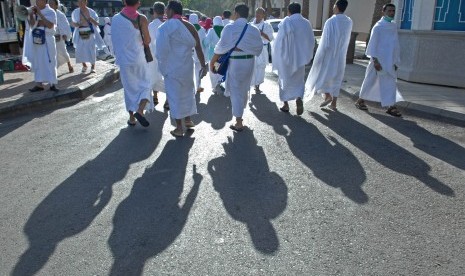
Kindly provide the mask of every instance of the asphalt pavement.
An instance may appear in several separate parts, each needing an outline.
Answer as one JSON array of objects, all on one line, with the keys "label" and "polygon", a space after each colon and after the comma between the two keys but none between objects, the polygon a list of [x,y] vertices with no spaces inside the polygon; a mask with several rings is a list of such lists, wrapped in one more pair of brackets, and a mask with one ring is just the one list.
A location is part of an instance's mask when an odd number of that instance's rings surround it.
[{"label": "asphalt pavement", "polygon": [[[319,108],[320,98],[306,103],[303,116],[295,116],[295,104],[291,103],[291,114],[281,113],[275,76],[269,73],[261,95],[252,94],[244,119],[247,129],[237,134],[227,127],[232,119],[229,98],[211,94],[209,85],[197,98],[199,114],[193,117],[196,130],[183,138],[174,138],[168,132],[175,126],[160,104],[148,117],[150,127],[128,127],[121,85],[116,83],[80,102],[3,119],[0,124],[0,203],[0,240],[3,252],[0,256],[0,275],[463,275],[465,255],[465,157],[465,124],[405,110],[402,118],[392,118],[374,105],[369,113],[355,109],[352,99],[343,95],[338,102],[339,112]],[[160,94],[160,103],[164,102],[164,94]]]}]

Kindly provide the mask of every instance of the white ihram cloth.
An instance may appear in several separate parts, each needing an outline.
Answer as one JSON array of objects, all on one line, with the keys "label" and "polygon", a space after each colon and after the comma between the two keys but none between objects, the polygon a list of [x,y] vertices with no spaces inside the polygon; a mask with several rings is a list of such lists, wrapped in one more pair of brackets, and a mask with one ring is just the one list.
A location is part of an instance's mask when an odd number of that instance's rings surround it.
[{"label": "white ihram cloth", "polygon": [[328,19],[324,26],[322,36],[313,63],[312,67],[305,84],[305,96],[307,101],[316,94],[329,93],[334,97],[338,97],[344,74],[346,63],[346,55],[348,46],[350,39],[352,27],[352,20],[344,14],[337,14]]},{"label": "white ihram cloth", "polygon": [[397,87],[396,83],[397,77],[397,73],[394,66],[400,63],[400,49],[398,35],[397,24],[388,22],[382,18],[377,22],[373,28],[367,48],[366,53],[367,57],[376,57],[383,68],[380,72],[375,70],[373,61],[371,59],[366,71],[365,78],[362,85],[360,93],[360,98],[366,100],[380,102],[383,107],[393,106],[398,101],[404,101]]},{"label": "white ihram cloth", "polygon": [[[248,97],[255,61],[254,57],[249,59],[230,59],[228,69],[226,75],[226,91],[230,92],[232,108],[232,113],[234,117],[242,117],[249,97]],[[215,48],[214,53],[220,55],[224,54],[234,47],[248,21],[244,18],[240,18],[224,27],[219,41]],[[260,32],[257,28],[250,24],[237,47],[243,51],[233,51],[232,56],[237,56],[250,55],[259,56],[262,51],[263,45]]]},{"label": "white ihram cloth", "polygon": [[[202,68],[202,65],[199,60],[195,48],[193,52],[194,66],[194,70],[195,88],[196,90],[201,87],[201,83],[200,72]],[[194,25],[195,24],[201,27],[200,28],[197,32],[198,33],[201,46],[203,52],[205,55],[205,49],[203,49],[203,42],[206,37],[206,33],[204,28],[202,28],[199,24],[198,15],[194,13],[189,15],[189,22]]]},{"label": "white ihram cloth", "polygon": [[255,59],[254,73],[252,79],[252,85],[259,85],[264,82],[266,65],[267,66],[269,62],[268,44],[274,39],[273,34],[273,29],[270,23],[266,22],[263,19],[260,23],[256,23],[256,19],[252,20],[252,25],[256,27],[263,32],[268,36],[270,40],[265,39],[262,35],[262,40],[263,46],[261,54],[257,57]]},{"label": "white ihram cloth", "polygon": [[184,24],[178,19],[173,18],[166,21],[159,27],[156,39],[156,57],[158,61],[160,71],[164,78],[165,84],[165,89],[170,107],[170,116],[175,119],[181,119],[193,115],[197,113],[193,76],[193,65],[192,50],[196,43],[196,40]]},{"label": "white ihram cloth", "polygon": [[56,10],[57,20],[57,28],[55,36],[56,35],[60,35],[60,39],[57,43],[56,41],[57,59],[57,68],[66,63],[70,61],[70,57],[67,51],[66,46],[65,39],[63,39],[63,36],[66,36],[66,40],[70,40],[72,35],[69,23],[64,13],[58,10]]},{"label": "white ihram cloth", "polygon": [[279,29],[272,52],[273,69],[278,75],[279,92],[281,101],[288,101],[303,97],[305,89],[305,65],[309,63],[313,57],[314,41],[313,29],[310,22],[299,13],[286,17],[279,25]]},{"label": "white ihram cloth", "polygon": [[107,23],[106,22],[103,29],[104,33],[104,37],[103,39],[105,44],[109,50],[112,55],[114,55],[113,47],[112,43],[111,34],[111,24]]},{"label": "white ihram cloth", "polygon": [[[75,53],[76,63],[90,62],[91,64],[95,64],[96,60],[96,49],[108,51],[104,42],[100,34],[100,28],[97,26],[93,26],[94,32],[88,39],[82,39],[79,35],[79,28],[74,28],[73,39],[73,44],[75,48]],[[88,24],[84,18],[81,19],[80,8],[76,8],[71,15],[71,19],[73,23],[78,23],[82,26],[88,26]],[[88,8],[90,17],[91,17],[98,22],[99,19],[97,14],[92,8]]]},{"label": "white ihram cloth", "polygon": [[152,82],[152,89],[155,91],[165,91],[165,86],[163,77],[161,73],[160,72],[158,65],[158,61],[155,54],[156,44],[156,34],[157,36],[159,25],[160,27],[163,22],[158,18],[156,18],[150,23],[148,27],[151,39],[150,47],[154,61],[149,63],[150,73],[151,78]]},{"label": "white ihram cloth", "polygon": [[[214,54],[214,49],[220,38],[217,34],[214,28],[210,28],[204,40],[203,45],[205,50],[204,54],[206,54],[205,58],[208,62],[210,61]],[[214,72],[209,72],[209,74],[213,90],[218,85],[222,77],[221,75],[213,73]],[[213,20],[213,26],[223,26],[223,24],[220,16],[216,16]]]},{"label": "white ihram cloth", "polygon": [[[52,85],[57,84],[57,71],[56,66],[57,62],[56,57],[56,44],[54,35],[56,31],[57,17],[55,11],[47,4],[45,8],[41,10],[42,13],[46,19],[54,24],[54,28],[50,29],[46,27],[38,27],[34,26],[31,30],[28,41],[30,49],[30,55],[27,57],[31,64],[31,69],[34,73],[34,81],[40,83],[48,83]],[[32,38],[32,31],[34,28],[45,29],[45,44],[38,45],[33,43]],[[36,17],[36,26],[38,22]]]},{"label": "white ihram cloth", "polygon": [[152,111],[154,107],[151,92],[151,84],[149,71],[143,48],[143,44],[140,31],[134,27],[133,23],[118,13],[113,17],[111,27],[112,39],[112,43],[114,47],[115,59],[115,63],[120,67],[120,78],[123,85],[126,107],[127,111],[131,111],[136,112],[139,107],[140,102],[145,99],[149,101],[145,108],[148,111]]}]

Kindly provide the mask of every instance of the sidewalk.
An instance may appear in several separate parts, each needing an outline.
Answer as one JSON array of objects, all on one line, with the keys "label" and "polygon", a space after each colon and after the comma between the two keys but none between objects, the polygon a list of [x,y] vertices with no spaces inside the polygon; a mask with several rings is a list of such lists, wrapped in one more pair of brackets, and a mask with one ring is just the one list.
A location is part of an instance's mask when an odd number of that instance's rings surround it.
[{"label": "sidewalk", "polygon": [[70,58],[74,68],[74,72],[69,74],[67,65],[62,65],[58,70],[58,81],[57,88],[61,89],[57,93],[46,90],[32,93],[27,90],[34,86],[32,72],[4,72],[5,83],[0,84],[0,115],[9,114],[20,111],[23,111],[29,108],[73,100],[82,99],[98,91],[98,89],[113,82],[119,78],[119,71],[117,67],[109,62],[98,60],[96,63],[96,73],[90,73],[90,66],[85,73],[81,73],[82,64],[75,64],[74,58]]},{"label": "sidewalk", "polygon": [[[456,120],[465,121],[465,88],[459,88],[425,84],[415,83],[398,80],[398,88],[404,98],[405,102],[399,102],[397,105],[402,108],[419,111],[426,113]],[[364,78],[366,68],[368,64],[368,60],[356,59],[353,64],[348,64],[346,67],[344,81],[341,88],[344,93],[355,99],[357,98]],[[365,49],[365,42],[357,41],[355,57],[363,56]]]}]

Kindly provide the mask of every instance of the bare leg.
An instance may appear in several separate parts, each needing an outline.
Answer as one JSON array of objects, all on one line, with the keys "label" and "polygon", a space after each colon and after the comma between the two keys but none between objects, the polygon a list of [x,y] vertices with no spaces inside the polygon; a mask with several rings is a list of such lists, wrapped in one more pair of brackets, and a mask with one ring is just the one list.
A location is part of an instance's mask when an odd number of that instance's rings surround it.
[{"label": "bare leg", "polygon": [[91,73],[95,73],[96,72],[95,69],[95,64],[91,64]]},{"label": "bare leg", "polygon": [[82,71],[80,71],[84,73],[87,69],[87,67],[86,63],[82,63],[83,67],[82,66]]},{"label": "bare leg", "polygon": [[70,73],[74,72],[73,66],[72,66],[70,61],[68,61],[67,65],[68,63],[68,68]]},{"label": "bare leg", "polygon": [[138,110],[136,111],[143,116],[144,114],[144,110],[146,105],[149,101],[146,99],[144,99],[140,101]]}]

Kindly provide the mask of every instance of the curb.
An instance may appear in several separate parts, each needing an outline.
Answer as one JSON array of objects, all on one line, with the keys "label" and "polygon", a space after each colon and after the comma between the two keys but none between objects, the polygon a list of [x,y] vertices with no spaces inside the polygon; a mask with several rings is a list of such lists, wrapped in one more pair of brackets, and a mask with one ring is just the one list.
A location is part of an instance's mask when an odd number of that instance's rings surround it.
[{"label": "curb", "polygon": [[25,111],[29,109],[40,107],[49,106],[56,104],[85,99],[87,97],[97,92],[98,89],[119,79],[119,69],[116,68],[99,75],[93,78],[70,88],[63,90],[51,95],[44,95],[44,97],[33,100],[21,101],[21,99],[0,105],[0,115],[8,115]]},{"label": "curb", "polygon": [[[406,101],[402,102],[395,104],[399,107],[405,110],[409,110],[413,111],[446,119],[458,121],[465,122],[465,114],[460,113],[441,109],[424,105],[419,104]],[[356,100],[358,99],[359,92],[351,87],[343,84],[341,87],[341,92],[345,95],[350,97],[351,99]]]}]

